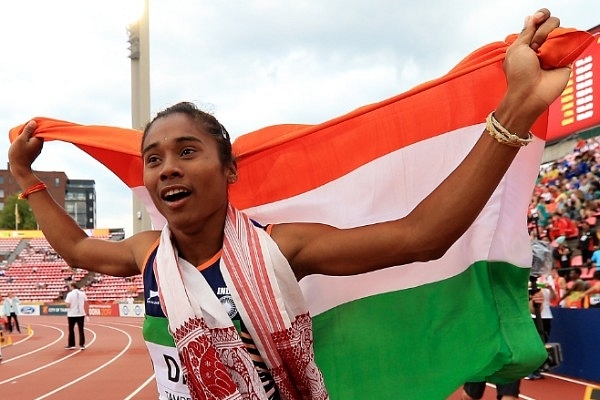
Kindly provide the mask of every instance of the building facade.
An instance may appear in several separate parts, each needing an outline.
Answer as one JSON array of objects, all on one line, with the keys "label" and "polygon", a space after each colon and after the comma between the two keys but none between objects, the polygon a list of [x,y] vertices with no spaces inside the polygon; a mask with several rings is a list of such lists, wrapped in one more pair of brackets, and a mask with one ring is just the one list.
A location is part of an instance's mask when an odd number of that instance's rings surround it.
[{"label": "building facade", "polygon": [[96,228],[96,203],[95,180],[72,179],[67,182],[65,194],[65,210],[77,223],[82,229],[92,229]]},{"label": "building facade", "polygon": [[[34,171],[37,177],[46,184],[49,192],[55,200],[78,224],[83,229],[92,229],[96,228],[96,202],[95,181],[78,179],[70,180],[64,172],[58,171]],[[4,209],[6,199],[21,192],[21,190],[12,176],[7,165],[7,169],[0,170],[0,210]]]},{"label": "building facade", "polygon": [[[56,202],[64,208],[65,202],[65,195],[68,178],[64,172],[50,171],[34,171],[37,177],[46,184],[50,193],[54,198]],[[4,209],[5,199],[22,191],[10,173],[8,163],[6,170],[0,170],[0,210]]]}]

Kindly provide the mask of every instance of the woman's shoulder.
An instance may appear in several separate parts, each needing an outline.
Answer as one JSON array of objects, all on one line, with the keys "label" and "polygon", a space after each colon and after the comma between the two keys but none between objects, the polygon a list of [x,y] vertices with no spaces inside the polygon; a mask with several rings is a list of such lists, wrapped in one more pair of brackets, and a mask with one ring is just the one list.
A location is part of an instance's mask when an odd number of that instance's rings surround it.
[{"label": "woman's shoulder", "polygon": [[141,271],[142,271],[146,260],[151,253],[157,248],[160,238],[161,232],[156,230],[150,230],[137,233],[129,238],[125,239],[133,252],[136,260],[136,263]]},{"label": "woman's shoulder", "polygon": [[124,242],[128,242],[132,245],[138,247],[146,247],[153,244],[160,237],[161,231],[155,230],[146,230],[133,234],[131,237],[124,239]]}]

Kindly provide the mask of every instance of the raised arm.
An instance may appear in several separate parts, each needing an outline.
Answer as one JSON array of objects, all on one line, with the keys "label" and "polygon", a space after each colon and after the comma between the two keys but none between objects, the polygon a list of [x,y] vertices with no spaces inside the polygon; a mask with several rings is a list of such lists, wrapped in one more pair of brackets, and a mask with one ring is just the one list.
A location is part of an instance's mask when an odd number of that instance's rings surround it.
[{"label": "raised arm", "polygon": [[9,161],[10,171],[25,195],[41,229],[50,244],[69,265],[114,276],[130,276],[140,273],[139,265],[151,243],[157,237],[155,232],[144,233],[119,242],[113,242],[89,237],[51,196],[41,183],[40,179],[35,175],[32,169],[32,164],[41,152],[44,142],[34,136],[36,125],[35,121],[30,121],[25,126],[21,134],[14,140],[9,150]]},{"label": "raised arm", "polygon": [[600,293],[600,282],[596,282],[592,285],[586,290],[579,295],[578,298],[582,298],[591,294],[596,293]]},{"label": "raised arm", "polygon": [[[275,226],[272,233],[299,278],[309,274],[318,273],[337,275],[348,275],[418,261],[426,261],[441,257],[448,249],[468,228],[479,214],[516,156],[519,148],[502,143],[486,130],[461,164],[429,195],[403,219],[346,230],[315,224],[294,224]],[[559,19],[550,16],[549,10],[543,9],[527,19],[523,30],[515,42],[508,48],[504,64],[504,70],[508,84],[507,91],[494,113],[496,119],[505,129],[521,138],[527,138],[531,127],[537,119],[559,95],[566,85],[570,72],[569,68],[542,70],[536,52],[551,31],[559,26]]]}]

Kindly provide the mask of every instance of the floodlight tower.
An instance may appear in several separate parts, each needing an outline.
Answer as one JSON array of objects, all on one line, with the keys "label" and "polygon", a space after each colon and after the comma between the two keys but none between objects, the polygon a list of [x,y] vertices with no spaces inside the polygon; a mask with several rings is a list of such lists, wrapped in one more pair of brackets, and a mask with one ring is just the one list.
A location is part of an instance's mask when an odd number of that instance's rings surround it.
[{"label": "floodlight tower", "polygon": [[[142,130],[144,126],[150,119],[150,83],[149,60],[149,0],[143,0],[143,9],[140,17],[135,21],[128,24],[127,29],[131,63],[131,96],[132,128]],[[151,220],[144,206],[137,195],[133,192],[133,234],[146,230],[152,229]]]}]

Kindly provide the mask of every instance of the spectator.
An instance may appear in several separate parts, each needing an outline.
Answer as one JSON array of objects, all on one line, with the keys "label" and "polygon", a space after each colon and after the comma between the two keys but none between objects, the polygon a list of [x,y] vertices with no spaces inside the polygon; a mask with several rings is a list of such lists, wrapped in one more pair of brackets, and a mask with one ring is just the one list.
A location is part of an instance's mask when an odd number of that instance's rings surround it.
[{"label": "spectator", "polygon": [[594,274],[593,278],[588,289],[583,292],[580,297],[585,299],[586,296],[588,296],[587,303],[590,308],[600,308],[600,271],[596,270]]},{"label": "spectator", "polygon": [[554,196],[552,192],[548,186],[543,186],[540,192],[540,197],[543,201],[546,204],[550,204],[554,200]]},{"label": "spectator", "polygon": [[[579,221],[581,213],[583,193],[578,189],[569,191],[565,206],[566,206],[565,215],[568,218],[573,221]],[[579,182],[575,182],[570,185],[577,186]]]},{"label": "spectator", "polygon": [[4,313],[8,321],[8,330],[11,334],[15,328],[19,334],[21,333],[18,319],[20,302],[18,298],[14,296],[10,291],[4,299],[3,305]]},{"label": "spectator", "polygon": [[[599,241],[597,233],[595,229],[591,227],[588,221],[584,220],[581,224],[581,228],[579,241],[577,246],[581,253],[582,261],[583,265],[589,268],[591,265],[591,258],[595,250],[599,249],[598,248]],[[590,262],[589,267],[588,262]]]},{"label": "spectator", "polygon": [[570,270],[569,275],[569,279],[567,283],[567,291],[563,296],[561,300],[565,300],[565,308],[583,308],[583,299],[582,301],[583,293],[589,288],[589,284],[582,279],[581,278],[582,269],[577,267]]},{"label": "spectator", "polygon": [[569,238],[577,237],[578,231],[574,221],[565,215],[558,211],[553,214],[551,223],[551,227],[549,231],[549,236],[551,240],[555,240],[563,235],[566,239]]},{"label": "spectator", "polygon": [[[597,199],[591,199],[587,200],[584,206],[581,210],[581,220],[587,222],[591,227],[595,227],[597,220],[598,208]],[[590,189],[591,191],[591,186]]]},{"label": "spectator", "polygon": [[591,267],[594,268],[599,269],[597,268],[600,263],[600,249],[596,249],[593,253],[590,259],[591,263]]},{"label": "spectator", "polygon": [[[550,335],[553,315],[550,306],[552,301],[557,298],[553,285],[548,282],[549,276],[539,278],[537,288],[530,288],[532,295],[531,294],[532,301],[535,295],[536,296],[534,301],[531,303],[532,307],[531,314],[533,320],[544,343],[547,343]],[[542,378],[541,372],[544,368],[545,363],[525,378],[534,380]]]},{"label": "spectator", "polygon": [[554,297],[550,299],[550,305],[554,307],[561,306],[561,300],[563,296],[567,289],[566,280],[565,278],[559,275],[558,269],[555,267],[551,269],[551,275],[547,278],[547,282],[552,285],[555,293]]},{"label": "spectator", "polygon": [[534,221],[533,222],[537,224],[536,228],[541,229],[546,229],[550,222],[551,216],[550,212],[548,210],[546,205],[541,196],[535,198],[533,203],[534,207],[531,211],[531,216]]},{"label": "spectator", "polygon": [[85,293],[78,289],[76,283],[71,283],[70,286],[71,291],[66,295],[65,302],[67,306],[67,314],[69,331],[68,338],[68,344],[65,348],[70,350],[75,348],[75,334],[74,330],[76,325],[78,326],[79,344],[81,350],[85,350],[85,344],[84,321],[86,314],[87,297]]},{"label": "spectator", "polygon": [[553,257],[556,262],[557,267],[561,269],[566,269],[571,267],[571,258],[573,254],[573,250],[571,249],[566,241],[566,236],[560,236],[555,241],[557,246],[553,250]]}]

